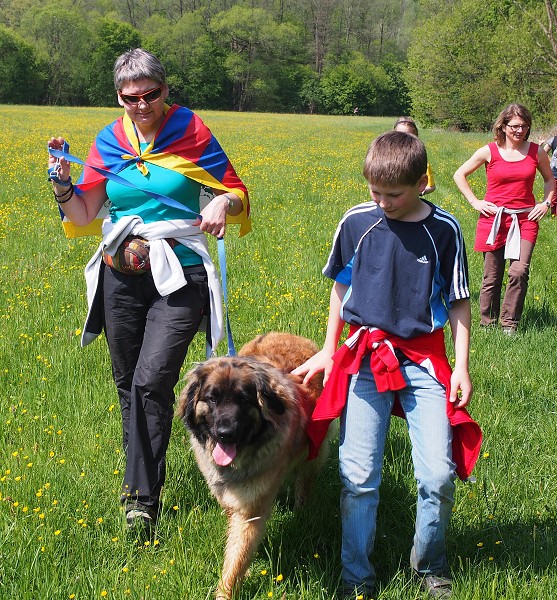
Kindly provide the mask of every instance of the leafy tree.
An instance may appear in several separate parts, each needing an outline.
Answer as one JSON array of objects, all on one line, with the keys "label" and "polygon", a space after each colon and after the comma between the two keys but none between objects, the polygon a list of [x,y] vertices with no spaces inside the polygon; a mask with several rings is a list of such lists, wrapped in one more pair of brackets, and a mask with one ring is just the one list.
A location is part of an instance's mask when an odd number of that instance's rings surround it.
[{"label": "leafy tree", "polygon": [[88,64],[91,54],[91,31],[79,10],[63,3],[35,7],[27,12],[22,21],[22,29],[26,34],[26,39],[34,39],[39,56],[47,66],[50,78],[43,102],[55,104],[79,104],[86,105],[88,101],[86,90],[87,72],[84,66]]},{"label": "leafy tree", "polygon": [[536,40],[540,33],[534,25],[533,14],[540,18],[542,6],[535,2],[527,2],[532,11],[531,16],[513,0],[463,0],[457,3],[447,5],[429,18],[427,22],[417,28],[414,40],[409,49],[406,79],[410,92],[414,116],[424,123],[464,129],[487,129],[503,107],[511,101],[522,102],[541,117],[548,112],[553,95],[548,93],[547,86],[549,79],[547,69],[542,69],[543,59],[537,50]]},{"label": "leafy tree", "polygon": [[[493,118],[494,106],[501,103],[500,98],[504,91],[504,84],[489,77],[490,57],[496,50],[496,40],[492,30],[488,30],[483,23],[477,0],[463,1],[454,11],[450,6],[430,18],[427,24],[417,28],[415,37],[408,54],[407,81],[412,100],[413,114],[426,125],[436,123],[457,128],[488,127]],[[474,90],[478,89],[480,82],[487,82],[483,92],[489,95],[479,98]]]},{"label": "leafy tree", "polygon": [[301,82],[299,88],[299,96],[302,110],[305,110],[311,114],[318,112],[323,104],[323,94],[318,74],[308,66],[306,66],[301,68]]},{"label": "leafy tree", "polygon": [[141,46],[141,35],[129,24],[115,21],[108,17],[101,19],[96,40],[89,63],[89,76],[87,90],[90,104],[96,106],[110,106],[116,101],[113,74],[113,68],[116,58],[124,52]]},{"label": "leafy tree", "polygon": [[280,87],[278,73],[291,61],[288,57],[292,54],[296,46],[293,40],[298,39],[298,28],[288,23],[277,23],[267,11],[256,8],[252,9],[241,5],[235,5],[230,10],[221,12],[211,19],[209,28],[217,38],[227,44],[228,52],[224,62],[224,66],[233,85],[233,105],[236,110],[248,110],[256,107],[260,110],[276,110],[279,106]]},{"label": "leafy tree", "polygon": [[321,80],[321,86],[323,97],[323,105],[328,112],[334,114],[352,114],[357,106],[359,114],[374,115],[390,114],[389,101],[394,88],[393,83],[383,68],[370,63],[359,53],[352,53],[350,57],[346,62],[330,67],[326,67]]},{"label": "leafy tree", "polygon": [[0,80],[2,84],[0,88],[0,103],[29,104],[36,104],[41,102],[47,77],[43,66],[36,55],[34,48],[5,27],[0,26]]},{"label": "leafy tree", "polygon": [[[442,0],[320,0],[194,0],[0,0],[0,21],[27,41],[47,67],[47,85],[41,97],[41,102],[67,104],[114,104],[112,66],[115,58],[130,47],[142,45],[160,57],[166,67],[173,100],[194,107],[249,110],[292,111],[345,111],[328,82],[333,76],[333,69],[353,60],[354,52],[363,58],[356,65],[372,83],[369,93],[355,93],[353,88],[366,89],[366,82],[351,80],[352,90],[347,96],[362,96],[361,110],[382,114],[407,105],[406,90],[400,83],[400,72],[418,3],[437,3],[442,7]],[[507,4],[525,2],[531,7],[540,0],[499,0]],[[445,0],[448,4],[471,0]],[[323,75],[326,89],[320,84]]]},{"label": "leafy tree", "polygon": [[176,102],[192,107],[216,108],[220,109],[231,108],[229,101],[231,84],[224,67],[226,48],[215,42],[209,32],[202,11],[185,13],[174,25],[159,17],[153,17],[146,22],[145,31],[146,46],[164,61],[172,99]]},{"label": "leafy tree", "polygon": [[388,93],[386,99],[386,105],[382,107],[382,114],[395,115],[404,115],[410,113],[411,104],[411,100],[408,88],[404,79],[404,72],[405,64],[395,57],[391,55],[387,55],[380,63],[390,80],[392,92]]}]

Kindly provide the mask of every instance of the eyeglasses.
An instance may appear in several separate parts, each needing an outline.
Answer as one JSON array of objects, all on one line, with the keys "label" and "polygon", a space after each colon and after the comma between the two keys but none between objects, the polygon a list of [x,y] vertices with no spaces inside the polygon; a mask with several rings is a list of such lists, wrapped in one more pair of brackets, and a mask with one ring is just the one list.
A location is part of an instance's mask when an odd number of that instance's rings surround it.
[{"label": "eyeglasses", "polygon": [[162,85],[158,87],[141,94],[122,94],[120,91],[118,92],[120,97],[125,104],[136,106],[142,101],[149,104],[157,100],[161,97],[163,87]]},{"label": "eyeglasses", "polygon": [[516,132],[520,130],[527,130],[529,129],[529,125],[525,124],[512,125],[508,124],[507,123],[507,127],[508,127],[514,132]]}]

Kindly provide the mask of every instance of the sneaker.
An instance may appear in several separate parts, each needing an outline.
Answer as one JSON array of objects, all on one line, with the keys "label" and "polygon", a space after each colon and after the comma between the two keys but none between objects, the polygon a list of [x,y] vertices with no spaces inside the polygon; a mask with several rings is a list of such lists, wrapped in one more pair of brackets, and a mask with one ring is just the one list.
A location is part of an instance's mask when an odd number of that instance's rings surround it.
[{"label": "sneaker", "polygon": [[503,327],[502,330],[503,334],[507,336],[512,336],[516,335],[517,331],[517,329],[513,327]]},{"label": "sneaker", "polygon": [[447,599],[452,598],[452,582],[451,578],[445,575],[438,574],[438,575],[431,574],[425,575],[416,574],[416,577],[420,578],[420,585],[422,590],[426,591],[431,598],[436,598],[444,600]]}]

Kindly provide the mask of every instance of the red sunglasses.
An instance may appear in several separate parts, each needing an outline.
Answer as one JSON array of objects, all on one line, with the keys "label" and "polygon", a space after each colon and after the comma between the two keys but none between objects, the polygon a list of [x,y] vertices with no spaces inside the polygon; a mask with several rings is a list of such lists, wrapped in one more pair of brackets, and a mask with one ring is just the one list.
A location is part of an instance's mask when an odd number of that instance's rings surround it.
[{"label": "red sunglasses", "polygon": [[138,105],[142,99],[147,105],[157,100],[161,97],[163,87],[162,85],[158,87],[148,91],[142,94],[122,94],[120,91],[118,92],[120,97],[125,104],[132,105]]}]

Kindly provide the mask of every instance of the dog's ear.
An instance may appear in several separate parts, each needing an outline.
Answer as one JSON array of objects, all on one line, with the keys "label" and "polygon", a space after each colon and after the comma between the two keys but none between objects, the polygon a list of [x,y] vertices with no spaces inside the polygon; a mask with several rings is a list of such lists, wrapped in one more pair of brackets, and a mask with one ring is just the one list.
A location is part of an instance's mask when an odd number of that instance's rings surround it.
[{"label": "dog's ear", "polygon": [[264,371],[262,371],[257,373],[256,381],[257,381],[258,398],[261,405],[273,413],[283,415],[286,409],[283,399],[286,391],[283,385],[277,380]]},{"label": "dog's ear", "polygon": [[179,402],[176,414],[190,430],[194,427],[196,398],[197,395],[201,386],[201,380],[197,372],[200,367],[196,367],[186,375],[187,384],[182,391],[179,398]]},{"label": "dog's ear", "polygon": [[203,388],[201,379],[194,376],[182,393],[182,400],[184,408],[181,417],[184,425],[191,435],[201,443],[205,443],[208,438],[206,427],[200,420],[197,411],[198,400]]},{"label": "dog's ear", "polygon": [[183,418],[185,425],[192,431],[195,427],[195,421],[196,399],[200,386],[199,380],[197,379],[188,384],[188,385],[184,392],[185,394],[185,411]]}]

